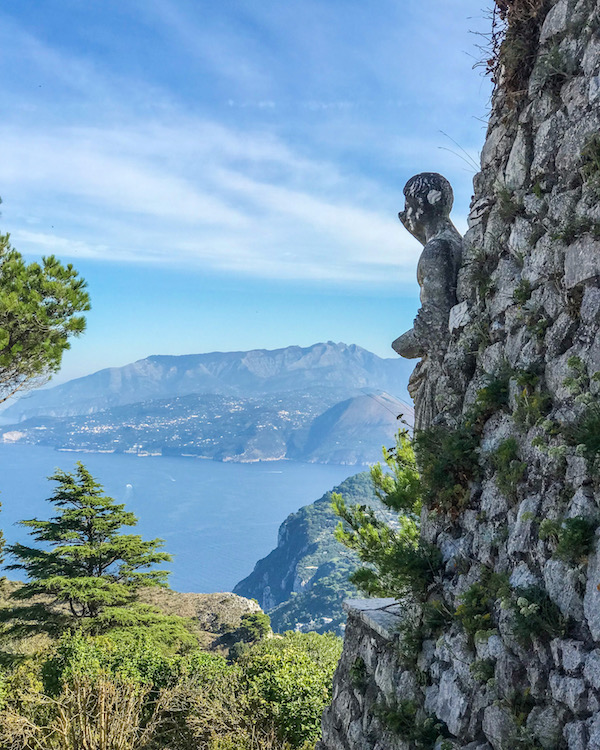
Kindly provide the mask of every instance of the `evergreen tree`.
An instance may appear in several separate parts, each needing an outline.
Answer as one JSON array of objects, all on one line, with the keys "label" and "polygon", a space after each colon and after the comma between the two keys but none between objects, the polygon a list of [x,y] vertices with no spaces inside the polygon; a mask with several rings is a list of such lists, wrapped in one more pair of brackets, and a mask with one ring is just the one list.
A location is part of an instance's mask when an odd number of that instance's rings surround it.
[{"label": "evergreen tree", "polygon": [[41,263],[27,264],[19,253],[11,247],[8,234],[0,235],[0,404],[25,387],[33,385],[59,369],[64,351],[70,347],[69,338],[81,334],[85,328],[85,318],[77,314],[90,309],[89,296],[85,290],[86,284],[78,275],[71,264],[64,266],[53,256],[43,258]]},{"label": "evergreen tree", "polygon": [[125,625],[137,624],[145,618],[155,623],[157,616],[146,607],[139,611],[131,607],[137,590],[141,587],[166,585],[167,571],[148,568],[171,559],[170,555],[160,550],[163,542],[160,538],[144,542],[139,535],[119,533],[121,528],[135,526],[137,517],[103,493],[103,488],[79,461],[73,474],[58,470],[50,479],[58,484],[49,501],[57,509],[57,515],[46,521],[35,518],[19,522],[31,530],[31,535],[40,546],[11,545],[6,549],[17,561],[6,569],[25,571],[29,580],[12,597],[30,604],[0,611],[0,621],[11,621],[10,630],[13,634],[42,631],[55,634],[65,627],[82,626],[94,632]]},{"label": "evergreen tree", "polygon": [[399,513],[397,524],[391,525],[381,519],[373,509],[365,505],[348,506],[340,494],[334,493],[332,497],[333,508],[341,520],[335,532],[336,538],[346,546],[356,551],[360,560],[366,564],[350,575],[350,580],[368,596],[400,597],[409,591],[418,596],[422,596],[438,571],[440,563],[439,551],[435,547],[423,543],[420,538],[421,483],[410,438],[404,429],[398,433],[395,448],[382,450],[388,472],[379,463],[371,468],[371,477],[376,495],[386,507]]}]

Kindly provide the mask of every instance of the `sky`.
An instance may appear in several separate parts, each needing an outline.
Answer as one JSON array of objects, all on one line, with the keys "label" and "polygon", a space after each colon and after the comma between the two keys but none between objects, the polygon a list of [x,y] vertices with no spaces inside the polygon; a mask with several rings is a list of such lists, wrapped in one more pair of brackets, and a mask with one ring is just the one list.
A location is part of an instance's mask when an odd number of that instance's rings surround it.
[{"label": "sky", "polygon": [[404,184],[414,173],[437,170],[450,179],[455,191],[454,223],[464,232],[476,165],[484,138],[491,86],[477,67],[489,0],[190,0],[4,0],[0,6],[0,73],[3,113],[0,123],[0,232],[10,231],[13,245],[31,261],[49,253],[73,264],[88,282],[92,303],[86,334],[73,342],[54,383],[152,355],[302,346],[329,340],[359,344],[381,356],[392,357],[391,341],[410,327],[419,303],[415,272],[420,248],[398,222]]}]

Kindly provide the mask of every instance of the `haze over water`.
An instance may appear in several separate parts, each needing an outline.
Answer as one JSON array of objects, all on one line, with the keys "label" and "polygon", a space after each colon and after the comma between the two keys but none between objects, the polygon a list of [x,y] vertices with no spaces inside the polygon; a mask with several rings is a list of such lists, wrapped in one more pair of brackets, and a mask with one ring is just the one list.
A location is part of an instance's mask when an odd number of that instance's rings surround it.
[{"label": "haze over water", "polygon": [[[224,463],[186,458],[142,457],[120,454],[87,454],[55,451],[51,448],[23,445],[0,445],[0,501],[2,505],[0,525],[9,544],[17,541],[28,544],[27,530],[16,525],[17,521],[33,517],[49,518],[53,507],[45,500],[52,495],[54,484],[46,479],[57,467],[71,472],[77,460],[81,460],[109,494],[138,516],[140,522],[131,533],[140,533],[144,539],[159,537],[165,539],[165,550],[174,555],[170,585],[176,591],[205,593],[231,590],[236,583],[250,573],[256,562],[270,552],[277,542],[277,529],[289,514],[314,501],[347,477],[360,471],[366,467],[308,464],[285,461],[245,464]],[[18,578],[18,572],[10,572],[10,578]]]}]

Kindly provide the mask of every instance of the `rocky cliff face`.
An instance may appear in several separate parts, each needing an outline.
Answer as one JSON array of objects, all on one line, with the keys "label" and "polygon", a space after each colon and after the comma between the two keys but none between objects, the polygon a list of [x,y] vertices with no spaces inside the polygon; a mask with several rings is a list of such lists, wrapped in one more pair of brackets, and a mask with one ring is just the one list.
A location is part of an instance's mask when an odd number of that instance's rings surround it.
[{"label": "rocky cliff face", "polygon": [[[420,605],[426,617],[407,615],[399,633],[383,637],[364,619],[353,617],[353,634],[336,680],[337,701],[325,719],[322,749],[447,747],[474,750],[529,748],[600,749],[600,554],[598,530],[600,495],[600,143],[600,3],[593,0],[511,0],[496,3],[509,22],[488,131],[470,215],[457,291],[458,304],[449,317],[455,326],[436,394],[440,418],[428,437],[451,467],[446,483],[435,473],[436,455],[421,454],[422,473],[429,486],[422,526],[423,542],[437,545],[444,559],[437,583]],[[349,683],[351,669],[363,691],[378,690],[379,725],[357,687]],[[389,658],[392,652],[406,658],[418,643],[410,669]],[[404,690],[401,676],[406,670],[416,678]],[[394,729],[393,740],[383,739],[382,726]],[[371,638],[375,657],[362,654]]]}]

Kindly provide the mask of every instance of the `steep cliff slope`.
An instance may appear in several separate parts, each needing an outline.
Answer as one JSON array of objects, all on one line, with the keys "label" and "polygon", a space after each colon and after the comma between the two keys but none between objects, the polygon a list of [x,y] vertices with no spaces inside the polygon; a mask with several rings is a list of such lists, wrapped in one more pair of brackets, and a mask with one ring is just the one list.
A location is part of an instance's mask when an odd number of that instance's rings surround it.
[{"label": "steep cliff slope", "polygon": [[589,0],[501,0],[496,9],[509,22],[495,71],[498,81],[460,268],[453,330],[436,395],[437,425],[428,431],[419,458],[426,492],[421,543],[437,545],[444,561],[433,584],[410,609],[406,603],[395,611],[396,629],[379,625],[388,615],[384,602],[374,617],[355,607],[354,625],[336,681],[333,706],[324,719],[323,747],[328,750],[436,748],[442,746],[464,750],[512,750],[519,748],[590,750],[600,748],[600,556],[598,526],[600,515],[600,151],[600,3]]},{"label": "steep cliff slope", "polygon": [[271,615],[273,629],[280,632],[290,629],[300,628],[323,631],[329,630],[338,631],[345,618],[341,605],[344,598],[356,595],[356,590],[347,577],[359,564],[357,556],[335,540],[334,533],[338,520],[331,507],[331,492],[339,492],[349,504],[367,504],[378,507],[368,471],[349,478],[315,502],[290,515],[280,527],[277,547],[265,558],[259,561],[251,574],[236,585],[233,592],[244,597],[257,599],[263,609]]}]

